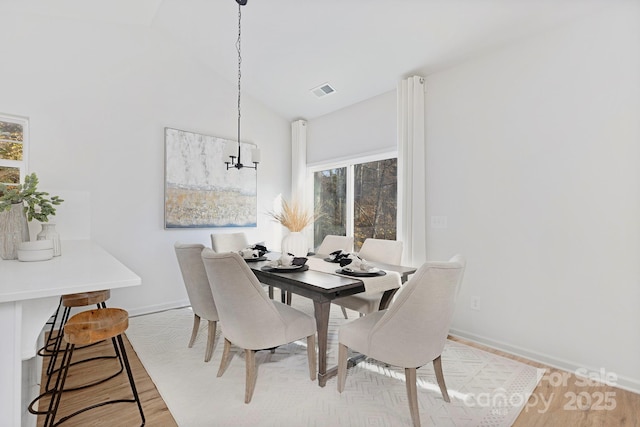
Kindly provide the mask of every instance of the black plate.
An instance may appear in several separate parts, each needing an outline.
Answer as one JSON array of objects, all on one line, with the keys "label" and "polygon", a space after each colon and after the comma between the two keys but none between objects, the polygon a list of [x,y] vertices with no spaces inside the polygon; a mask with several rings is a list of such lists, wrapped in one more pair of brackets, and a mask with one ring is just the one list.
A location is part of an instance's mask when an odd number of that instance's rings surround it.
[{"label": "black plate", "polygon": [[254,258],[242,258],[247,262],[255,262],[268,260],[266,256],[260,256],[262,257]]},{"label": "black plate", "polygon": [[341,268],[336,270],[336,273],[355,277],[372,277],[383,276],[387,274],[384,270],[380,270],[375,272],[365,272],[349,271],[345,271]]},{"label": "black plate", "polygon": [[338,263],[340,262],[339,258],[338,260],[329,258],[329,257],[325,258],[324,257],[324,261],[332,263]]},{"label": "black plate", "polygon": [[284,273],[289,273],[306,271],[310,268],[308,267],[310,266],[304,265],[299,268],[282,268],[266,266],[261,267],[262,272],[263,271],[273,272]]}]

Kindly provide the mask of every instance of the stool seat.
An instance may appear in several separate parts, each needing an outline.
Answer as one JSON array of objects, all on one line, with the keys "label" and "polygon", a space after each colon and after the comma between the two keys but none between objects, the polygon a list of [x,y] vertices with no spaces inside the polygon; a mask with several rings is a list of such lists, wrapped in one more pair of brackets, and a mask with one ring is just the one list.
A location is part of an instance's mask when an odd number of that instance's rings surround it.
[{"label": "stool seat", "polygon": [[117,308],[105,308],[84,311],[73,316],[66,323],[64,329],[64,340],[70,344],[79,345],[86,345],[95,343],[122,334],[128,327],[128,315],[127,311]]},{"label": "stool seat", "polygon": [[106,301],[110,298],[110,290],[102,290],[98,291],[94,291],[62,295],[62,305],[66,307],[82,307],[90,305],[98,304],[102,303]]}]

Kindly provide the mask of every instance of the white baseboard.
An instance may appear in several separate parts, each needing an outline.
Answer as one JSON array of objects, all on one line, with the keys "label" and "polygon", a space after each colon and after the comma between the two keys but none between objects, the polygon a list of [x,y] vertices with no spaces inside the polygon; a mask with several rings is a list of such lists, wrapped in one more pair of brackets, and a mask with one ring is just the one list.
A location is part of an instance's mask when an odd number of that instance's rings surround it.
[{"label": "white baseboard", "polygon": [[138,307],[134,309],[128,310],[130,316],[133,317],[162,311],[190,306],[190,303],[187,299],[155,305],[151,305],[142,307]]},{"label": "white baseboard", "polygon": [[[457,329],[450,329],[450,335],[458,337],[517,356],[574,374],[578,372],[587,370],[590,373],[599,373],[602,368],[608,371],[606,367],[591,367],[582,365],[576,362],[563,359],[518,346],[513,345],[469,332]],[[615,387],[635,393],[640,394],[640,380],[620,375],[616,373],[617,377]]]}]

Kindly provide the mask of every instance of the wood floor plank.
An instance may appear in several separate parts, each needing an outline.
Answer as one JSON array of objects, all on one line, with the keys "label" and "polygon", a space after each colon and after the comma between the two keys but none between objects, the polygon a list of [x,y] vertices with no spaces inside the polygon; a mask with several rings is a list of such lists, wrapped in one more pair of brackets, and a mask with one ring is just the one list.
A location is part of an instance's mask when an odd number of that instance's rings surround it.
[{"label": "wood floor plank", "polygon": [[554,368],[462,339],[450,336],[449,339],[543,369],[547,371],[538,385],[534,390],[526,406],[514,423],[512,427],[544,427],[553,426],[608,427],[620,426],[629,427],[640,427],[640,394],[638,394],[599,382],[591,381],[562,370]]},{"label": "wood floor plank", "polygon": [[[124,342],[136,385],[142,404],[147,426],[175,427],[177,424],[125,335]],[[82,390],[64,392],[58,419],[79,409],[100,401],[121,398],[129,400],[132,396],[126,372],[102,384]],[[81,426],[138,426],[141,421],[136,403],[119,403],[101,407],[77,416],[61,424],[68,427]],[[71,386],[91,379],[117,369],[118,365],[116,360],[101,360],[73,366],[69,371],[68,380]],[[110,341],[86,349],[75,351],[74,360],[104,354],[113,354],[113,348]],[[42,427],[44,423],[44,415],[39,415],[37,427]],[[44,363],[42,387],[46,381],[46,363]],[[41,404],[48,405],[48,399],[44,398]]]}]

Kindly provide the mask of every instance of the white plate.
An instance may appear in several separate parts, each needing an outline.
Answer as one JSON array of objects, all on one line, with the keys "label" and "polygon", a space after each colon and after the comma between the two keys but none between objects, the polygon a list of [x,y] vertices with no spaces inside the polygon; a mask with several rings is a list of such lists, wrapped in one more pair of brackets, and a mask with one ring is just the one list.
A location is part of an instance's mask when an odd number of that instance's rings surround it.
[{"label": "white plate", "polygon": [[304,266],[305,265],[298,265],[284,266],[280,265],[282,266],[273,267],[271,268],[279,269],[283,270],[298,269]]},{"label": "white plate", "polygon": [[374,268],[376,267],[367,270],[353,269],[345,266],[345,267],[342,268],[343,271],[355,273],[377,273],[381,271],[379,268]]}]

